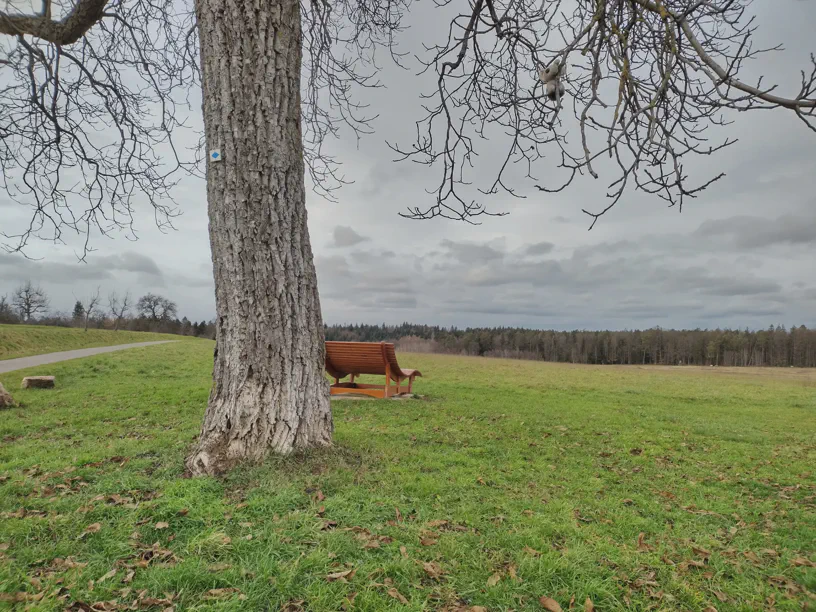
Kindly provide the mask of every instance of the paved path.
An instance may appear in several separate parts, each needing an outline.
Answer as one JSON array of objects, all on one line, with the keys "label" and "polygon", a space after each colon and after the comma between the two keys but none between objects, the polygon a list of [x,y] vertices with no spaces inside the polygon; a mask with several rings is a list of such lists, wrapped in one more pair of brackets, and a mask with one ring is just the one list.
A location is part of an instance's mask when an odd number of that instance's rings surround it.
[{"label": "paved path", "polygon": [[0,360],[0,373],[2,373],[59,362],[63,361],[133,348],[164,344],[177,341],[169,340],[167,341],[156,341],[106,346],[51,353],[7,360]]}]

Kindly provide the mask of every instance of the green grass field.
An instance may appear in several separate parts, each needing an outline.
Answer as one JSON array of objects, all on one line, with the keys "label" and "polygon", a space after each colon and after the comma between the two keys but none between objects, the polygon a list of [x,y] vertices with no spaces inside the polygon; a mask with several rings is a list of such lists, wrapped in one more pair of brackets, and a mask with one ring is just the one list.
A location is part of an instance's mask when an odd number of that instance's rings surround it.
[{"label": "green grass field", "polygon": [[112,345],[163,340],[180,340],[180,336],[176,335],[139,332],[90,329],[86,332],[82,329],[23,325],[0,325],[0,360],[22,357],[46,353]]},{"label": "green grass field", "polygon": [[47,610],[382,610],[535,610],[564,608],[608,610],[800,610],[816,608],[816,373],[793,370],[753,370],[586,367],[514,361],[401,354],[400,363],[427,373],[415,386],[424,400],[334,402],[336,447],[237,470],[225,479],[182,479],[183,460],[198,431],[208,393],[213,344],[202,340],[129,351],[48,366],[59,382],[57,390],[18,390],[22,371],[0,376],[22,406],[0,415],[0,606]]}]

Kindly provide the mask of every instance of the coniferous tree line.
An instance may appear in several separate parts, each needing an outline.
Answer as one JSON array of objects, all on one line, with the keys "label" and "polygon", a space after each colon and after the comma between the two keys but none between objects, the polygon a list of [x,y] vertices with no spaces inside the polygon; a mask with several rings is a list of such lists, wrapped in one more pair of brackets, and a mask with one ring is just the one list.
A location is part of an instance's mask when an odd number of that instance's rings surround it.
[{"label": "coniferous tree line", "polygon": [[383,341],[395,342],[401,350],[526,359],[588,364],[635,364],[802,367],[816,367],[816,330],[801,326],[771,326],[766,330],[712,329],[679,330],[655,328],[645,330],[599,331],[576,330],[572,331],[539,330],[515,328],[472,328],[462,329],[404,323],[400,325],[326,325],[326,340],[378,342]]}]

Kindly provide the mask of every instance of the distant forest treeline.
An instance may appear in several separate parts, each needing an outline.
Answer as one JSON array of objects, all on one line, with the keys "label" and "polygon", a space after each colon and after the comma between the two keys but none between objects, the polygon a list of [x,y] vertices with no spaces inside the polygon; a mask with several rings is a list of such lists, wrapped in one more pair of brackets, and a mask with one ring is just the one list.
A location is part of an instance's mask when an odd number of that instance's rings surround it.
[{"label": "distant forest treeline", "polygon": [[709,330],[670,330],[658,328],[626,331],[560,331],[511,328],[475,328],[461,329],[403,323],[397,326],[381,325],[332,325],[326,327],[326,340],[395,342],[401,350],[526,359],[587,364],[625,364],[816,367],[816,328],[778,326],[759,331],[721,329]]}]

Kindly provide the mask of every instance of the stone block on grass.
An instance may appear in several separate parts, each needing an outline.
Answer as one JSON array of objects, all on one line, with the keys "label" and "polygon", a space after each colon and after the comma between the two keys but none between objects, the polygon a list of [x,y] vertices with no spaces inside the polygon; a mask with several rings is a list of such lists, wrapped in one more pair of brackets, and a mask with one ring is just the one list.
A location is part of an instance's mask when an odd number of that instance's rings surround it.
[{"label": "stone block on grass", "polygon": [[31,376],[23,378],[22,385],[22,389],[35,388],[53,388],[55,385],[55,376]]}]

